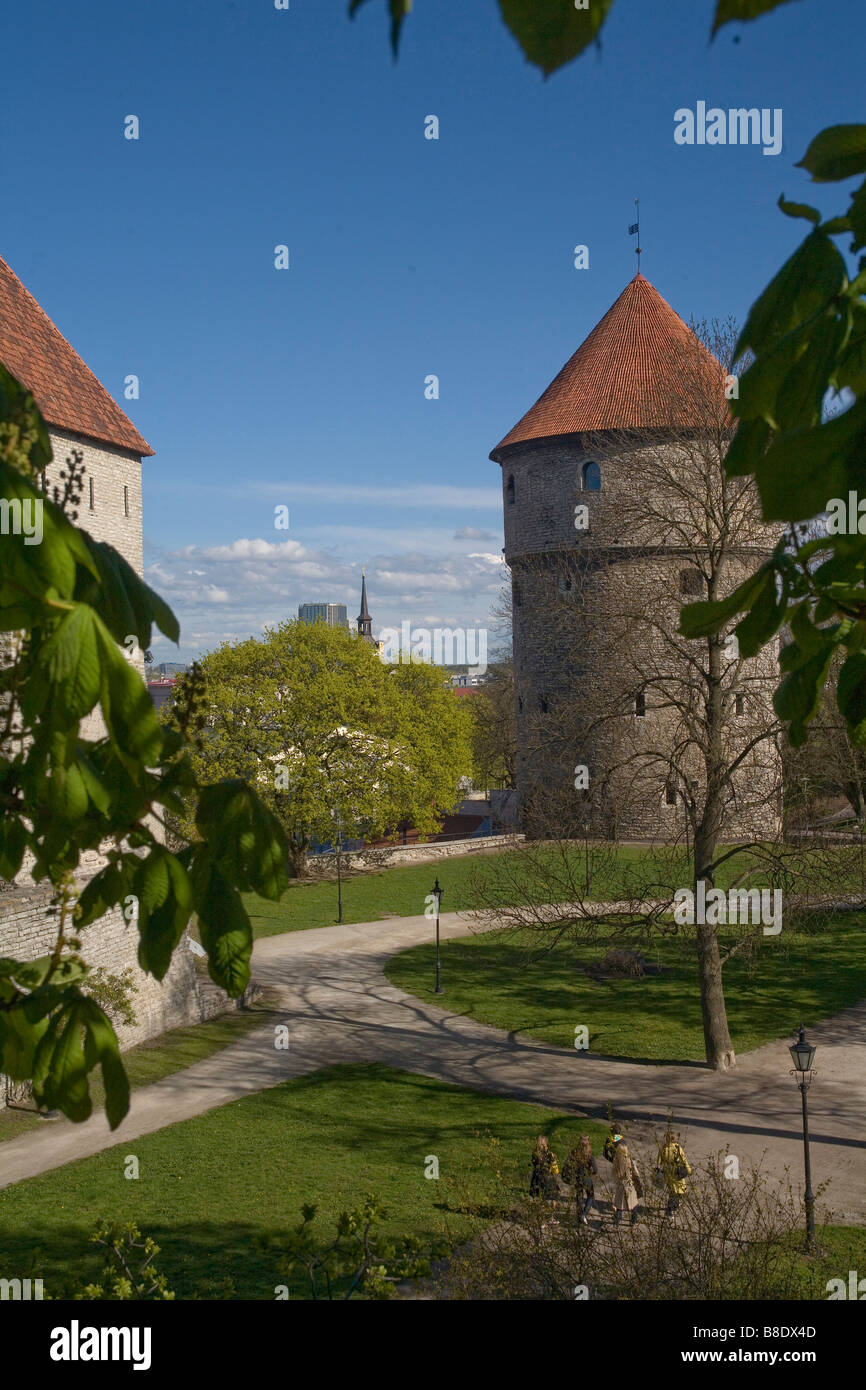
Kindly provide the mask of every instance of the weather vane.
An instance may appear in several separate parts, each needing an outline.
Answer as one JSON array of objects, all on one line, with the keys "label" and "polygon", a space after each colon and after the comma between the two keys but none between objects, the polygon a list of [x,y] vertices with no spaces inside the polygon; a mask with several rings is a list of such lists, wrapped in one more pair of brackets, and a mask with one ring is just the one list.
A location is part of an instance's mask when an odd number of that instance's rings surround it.
[{"label": "weather vane", "polygon": [[636,221],[629,225],[628,231],[629,235],[636,235],[638,239],[638,243],[636,247],[637,263],[637,270],[640,275],[640,258],[642,249],[640,245],[639,218],[639,201],[636,197],[634,201],[636,212]]}]

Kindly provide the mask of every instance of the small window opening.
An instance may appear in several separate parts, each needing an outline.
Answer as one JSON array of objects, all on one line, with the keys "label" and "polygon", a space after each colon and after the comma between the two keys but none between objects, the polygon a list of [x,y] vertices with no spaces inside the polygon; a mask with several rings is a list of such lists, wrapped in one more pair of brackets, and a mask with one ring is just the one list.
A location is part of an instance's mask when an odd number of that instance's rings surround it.
[{"label": "small window opening", "polygon": [[583,468],[583,490],[589,492],[597,492],[601,490],[602,481],[601,478],[601,470],[598,463],[592,461],[585,464]]}]

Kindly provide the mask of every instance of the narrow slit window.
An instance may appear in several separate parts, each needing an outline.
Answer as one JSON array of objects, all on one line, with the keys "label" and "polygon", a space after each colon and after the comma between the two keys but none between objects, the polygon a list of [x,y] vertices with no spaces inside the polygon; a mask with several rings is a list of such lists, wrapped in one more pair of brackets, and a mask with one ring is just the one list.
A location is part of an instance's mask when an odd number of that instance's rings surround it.
[{"label": "narrow slit window", "polygon": [[744,709],[745,703],[743,694],[735,694],[735,717],[739,718],[744,715]]},{"label": "narrow slit window", "polygon": [[507,505],[513,505],[515,502],[515,483],[514,476],[510,475],[507,482],[506,489],[506,501]]},{"label": "narrow slit window", "polygon": [[668,806],[675,806],[677,802],[677,794],[675,786],[669,782],[665,788],[665,804]]},{"label": "narrow slit window", "polygon": [[88,481],[89,485],[89,508],[92,512],[94,509],[94,484],[92,476]]},{"label": "narrow slit window", "polygon": [[641,692],[636,695],[634,710],[636,716],[641,717],[646,717],[646,696],[644,692]]},{"label": "narrow slit window", "polygon": [[123,490],[124,516],[129,518],[129,501],[128,486],[124,485]]}]

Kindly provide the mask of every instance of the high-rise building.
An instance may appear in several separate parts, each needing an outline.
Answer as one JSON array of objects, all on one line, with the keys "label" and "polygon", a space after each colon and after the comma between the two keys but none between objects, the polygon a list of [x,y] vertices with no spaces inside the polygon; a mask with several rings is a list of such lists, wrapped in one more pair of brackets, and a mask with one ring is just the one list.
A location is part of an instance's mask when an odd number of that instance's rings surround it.
[{"label": "high-rise building", "polygon": [[329,603],[307,603],[299,605],[298,614],[299,621],[306,623],[312,623],[322,621],[333,627],[348,627],[347,605],[343,604]]}]

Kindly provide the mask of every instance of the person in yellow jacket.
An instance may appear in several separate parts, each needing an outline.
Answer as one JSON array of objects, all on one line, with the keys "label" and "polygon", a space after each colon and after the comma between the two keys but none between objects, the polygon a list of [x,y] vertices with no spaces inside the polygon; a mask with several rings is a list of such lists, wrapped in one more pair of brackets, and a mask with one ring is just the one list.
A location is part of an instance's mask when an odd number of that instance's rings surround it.
[{"label": "person in yellow jacket", "polygon": [[663,1179],[668,1195],[665,1217],[673,1221],[681,1199],[686,1193],[686,1181],[692,1170],[682,1146],[672,1129],[668,1127],[659,1150],[657,1170]]}]

